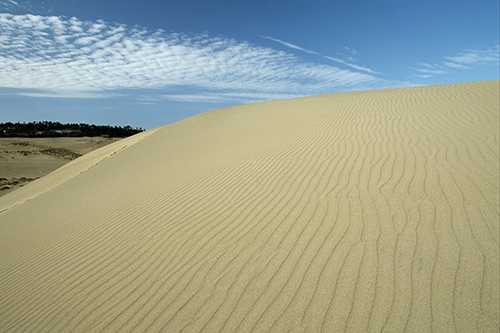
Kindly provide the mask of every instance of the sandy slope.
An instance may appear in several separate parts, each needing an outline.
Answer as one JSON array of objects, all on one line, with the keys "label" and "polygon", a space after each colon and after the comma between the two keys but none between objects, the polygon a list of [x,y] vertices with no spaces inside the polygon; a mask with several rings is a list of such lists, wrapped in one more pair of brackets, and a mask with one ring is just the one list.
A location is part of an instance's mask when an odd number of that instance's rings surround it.
[{"label": "sandy slope", "polygon": [[0,196],[7,194],[31,181],[42,177],[48,174],[74,159],[82,155],[111,143],[120,140],[115,138],[83,137],[36,138],[18,137],[0,137]]},{"label": "sandy slope", "polygon": [[0,332],[94,331],[237,332],[259,331],[336,332],[346,331],[431,332],[499,332],[499,81],[483,82],[337,94],[246,105],[209,112],[114,143],[73,161],[49,175],[0,199]]}]

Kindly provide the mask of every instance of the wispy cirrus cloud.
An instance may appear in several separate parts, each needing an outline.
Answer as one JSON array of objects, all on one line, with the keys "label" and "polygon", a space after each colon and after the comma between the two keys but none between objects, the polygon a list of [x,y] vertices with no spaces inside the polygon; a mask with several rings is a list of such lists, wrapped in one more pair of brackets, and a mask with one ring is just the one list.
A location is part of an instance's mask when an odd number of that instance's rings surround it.
[{"label": "wispy cirrus cloud", "polygon": [[455,56],[450,56],[444,57],[449,61],[445,63],[451,67],[461,66],[476,65],[484,65],[494,63],[498,64],[500,60],[500,45],[496,45],[495,47],[490,48],[481,50],[479,49],[469,49],[464,52],[459,54]]},{"label": "wispy cirrus cloud", "polygon": [[[85,98],[106,97],[122,89],[160,89],[162,98],[181,100],[188,98],[211,101],[243,98],[255,101],[273,98],[285,98],[330,92],[337,89],[350,90],[391,86],[391,83],[366,73],[360,73],[331,66],[303,62],[289,53],[220,37],[210,37],[206,35],[189,36],[184,34],[168,33],[160,30],[152,32],[144,28],[108,23],[101,21],[92,22],[69,18],[28,15],[0,14],[0,87],[37,90],[29,94],[34,97],[80,97]],[[179,87],[192,87],[196,90],[203,90],[203,94],[169,93],[169,88],[179,92]]]},{"label": "wispy cirrus cloud", "polygon": [[486,49],[469,49],[454,56],[445,56],[446,61],[443,61],[442,64],[435,64],[419,63],[420,68],[411,68],[421,73],[413,75],[414,76],[424,78],[429,78],[435,76],[435,75],[448,74],[453,70],[461,70],[468,69],[472,66],[489,65],[498,66],[500,59],[500,46],[497,45]]},{"label": "wispy cirrus cloud", "polygon": [[0,0],[0,12],[5,12],[13,14],[19,14],[28,12],[32,14],[45,12],[47,11],[44,7],[45,3],[41,1],[19,0],[13,1],[15,0]]},{"label": "wispy cirrus cloud", "polygon": [[19,7],[19,5],[16,1],[10,0],[3,0],[5,1],[0,1],[0,9],[5,10],[11,10],[14,8]]},{"label": "wispy cirrus cloud", "polygon": [[[324,55],[314,51],[306,49],[296,45],[268,36],[262,36],[263,38],[274,41],[290,48],[319,56],[324,58],[341,64],[351,68],[373,74],[381,74],[368,68],[349,63],[337,58],[329,56]],[[344,49],[353,54],[357,52],[347,47]]]},{"label": "wispy cirrus cloud", "polygon": [[420,63],[418,64],[422,67],[420,68],[411,68],[421,73],[419,74],[413,75],[417,77],[426,78],[431,77],[435,75],[444,74],[448,73],[444,66],[436,64],[434,65],[429,64],[425,63]]},{"label": "wispy cirrus cloud", "polygon": [[206,92],[198,94],[194,93],[176,94],[168,94],[160,96],[164,99],[180,102],[192,102],[217,103],[231,101],[242,103],[250,103],[259,100],[265,100],[286,99],[298,96],[294,94],[279,93],[275,94],[271,93],[259,92],[251,93],[253,92]]}]

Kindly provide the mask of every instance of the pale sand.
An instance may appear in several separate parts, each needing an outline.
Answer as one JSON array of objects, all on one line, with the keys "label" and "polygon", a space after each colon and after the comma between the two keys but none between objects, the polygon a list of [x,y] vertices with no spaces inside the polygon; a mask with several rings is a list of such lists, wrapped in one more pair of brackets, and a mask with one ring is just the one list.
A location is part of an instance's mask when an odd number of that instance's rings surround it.
[{"label": "pale sand", "polygon": [[0,137],[0,196],[7,194],[29,182],[44,176],[59,168],[73,159],[79,156],[119,140],[115,138],[85,137],[32,138],[16,137]]},{"label": "pale sand", "polygon": [[97,332],[101,331],[270,332],[382,332],[499,332],[499,80],[473,83],[335,94],[244,105],[205,113],[116,142],[75,160],[47,176],[0,198],[0,332]]}]

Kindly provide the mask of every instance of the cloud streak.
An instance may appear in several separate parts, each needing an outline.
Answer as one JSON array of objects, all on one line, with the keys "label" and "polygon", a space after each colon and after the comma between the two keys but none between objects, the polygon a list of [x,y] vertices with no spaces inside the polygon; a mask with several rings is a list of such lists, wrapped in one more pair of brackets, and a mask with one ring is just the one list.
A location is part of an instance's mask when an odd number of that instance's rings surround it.
[{"label": "cloud streak", "polygon": [[484,50],[474,49],[470,49],[463,53],[461,53],[455,56],[449,56],[445,57],[449,62],[445,63],[451,67],[462,66],[464,67],[468,65],[484,65],[494,63],[498,64],[500,60],[500,45],[496,45],[495,47]]},{"label": "cloud streak", "polygon": [[[296,45],[268,36],[261,36],[264,38],[276,42],[293,49],[305,52],[311,54],[319,56],[332,61],[336,62],[354,69],[366,72],[372,74],[381,74],[377,72],[368,68],[349,63],[346,62],[340,59],[324,55],[314,51],[306,49]],[[346,47],[346,50],[352,53],[356,52]]]},{"label": "cloud streak", "polygon": [[[183,101],[186,97],[176,93],[168,93],[169,89],[179,92],[179,87],[191,87],[196,90],[205,90],[205,99],[198,94],[192,95],[195,100],[217,101],[221,98],[233,99],[239,96],[253,100],[265,100],[271,98],[285,98],[330,92],[340,89],[344,91],[387,86],[391,84],[366,73],[359,73],[330,66],[304,62],[288,53],[219,37],[210,37],[206,35],[191,36],[161,31],[151,32],[144,28],[108,23],[101,21],[92,22],[69,18],[28,15],[0,14],[0,86],[8,88],[35,89],[34,93],[23,93],[35,97],[76,97],[87,98],[106,97],[121,89],[158,89],[162,91],[163,97]],[[365,72],[373,73],[369,68]]]},{"label": "cloud streak", "polygon": [[500,45],[495,45],[497,46],[485,49],[469,49],[462,53],[460,53],[454,56],[444,56],[445,61],[441,64],[435,64],[433,65],[425,63],[418,63],[422,68],[410,68],[424,74],[417,74],[412,76],[424,78],[429,78],[434,77],[434,75],[450,74],[450,70],[461,70],[470,69],[471,66],[486,65],[491,65],[498,66],[500,59]]}]

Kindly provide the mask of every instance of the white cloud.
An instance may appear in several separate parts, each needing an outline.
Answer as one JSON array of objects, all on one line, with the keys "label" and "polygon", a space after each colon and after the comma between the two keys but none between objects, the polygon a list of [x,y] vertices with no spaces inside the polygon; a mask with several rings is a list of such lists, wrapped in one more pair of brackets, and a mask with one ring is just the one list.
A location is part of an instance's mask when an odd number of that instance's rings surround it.
[{"label": "white cloud", "polygon": [[223,96],[218,95],[204,94],[172,94],[168,95],[163,95],[164,98],[168,100],[183,102],[202,102],[217,103],[222,102],[226,100]]},{"label": "white cloud", "polygon": [[442,65],[438,64],[433,65],[425,63],[419,63],[420,66],[425,68],[411,68],[425,75],[412,75],[414,76],[424,78],[429,78],[434,76],[434,75],[449,74],[448,68],[457,70],[470,69],[471,66],[484,65],[492,65],[498,67],[499,63],[500,48],[498,44],[497,46],[490,48],[481,50],[477,49],[470,49],[455,56],[447,56],[443,57],[448,61],[444,61]]},{"label": "white cloud", "polygon": [[[323,55],[317,52],[303,48],[299,46],[271,37],[267,36],[262,36],[263,38],[274,41],[290,48],[294,49],[319,56],[324,58],[341,64],[355,69],[373,74],[380,74],[375,71],[368,68],[349,63],[337,58],[332,57]],[[347,47],[343,48],[353,54],[357,52]]]},{"label": "white cloud", "polygon": [[19,4],[16,2],[11,0],[7,0],[5,1],[0,1],[0,8],[8,10],[17,7],[19,7]]},{"label": "white cloud", "polygon": [[450,56],[444,57],[448,60],[460,65],[483,65],[487,64],[494,63],[498,64],[499,60],[500,46],[498,45],[495,47],[484,50],[474,49],[465,50],[467,51],[459,54],[455,56]]},{"label": "white cloud", "polygon": [[451,68],[461,69],[465,69],[470,67],[466,66],[452,62],[444,62],[444,65]]},{"label": "white cloud", "polygon": [[23,96],[42,98],[40,97],[47,98],[86,98],[84,99],[93,98],[113,97],[118,95],[116,94],[105,94],[98,92],[85,91],[63,90],[57,90],[53,91],[35,92],[21,92],[17,94]]},{"label": "white cloud", "polygon": [[92,44],[92,43],[97,41],[99,39],[96,37],[81,37],[77,39],[73,42],[73,43],[77,45],[88,45]]},{"label": "white cloud", "polygon": [[[42,97],[74,97],[91,98],[109,95],[110,91],[122,89],[159,89],[166,98],[179,100],[186,99],[211,101],[244,98],[255,100],[269,99],[273,97],[284,98],[331,92],[386,87],[397,84],[379,79],[369,74],[343,70],[337,67],[304,62],[288,53],[219,37],[213,38],[205,35],[191,36],[160,31],[150,32],[146,29],[116,24],[108,24],[102,21],[93,22],[81,21],[76,18],[48,17],[44,16],[0,14],[0,87],[41,90],[28,95]],[[177,87],[191,87],[195,90],[216,91],[212,94],[195,94],[190,97],[167,92]],[[351,67],[369,72],[374,72],[352,64],[347,64]]]},{"label": "white cloud", "polygon": [[433,77],[433,75],[425,74],[416,74],[412,76],[415,76],[413,77],[428,78]]},{"label": "white cloud", "polygon": [[443,69],[443,66],[437,64],[433,65],[425,63],[421,63],[423,62],[420,63],[418,64],[429,69],[435,70],[438,69]]},{"label": "white cloud", "polygon": [[295,97],[298,95],[282,93],[260,93],[238,92],[221,92],[217,93],[209,92],[196,94],[174,94],[162,95],[163,98],[168,100],[182,102],[195,102],[212,103],[231,102],[237,101],[241,103],[250,103],[263,100],[269,100],[286,99]]},{"label": "white cloud", "polygon": [[433,76],[430,74],[444,74],[448,73],[443,66],[437,64],[433,65],[425,63],[419,63],[420,67],[421,66],[425,68],[411,68],[421,73],[425,73],[429,75],[421,76],[418,77],[429,77]]}]

